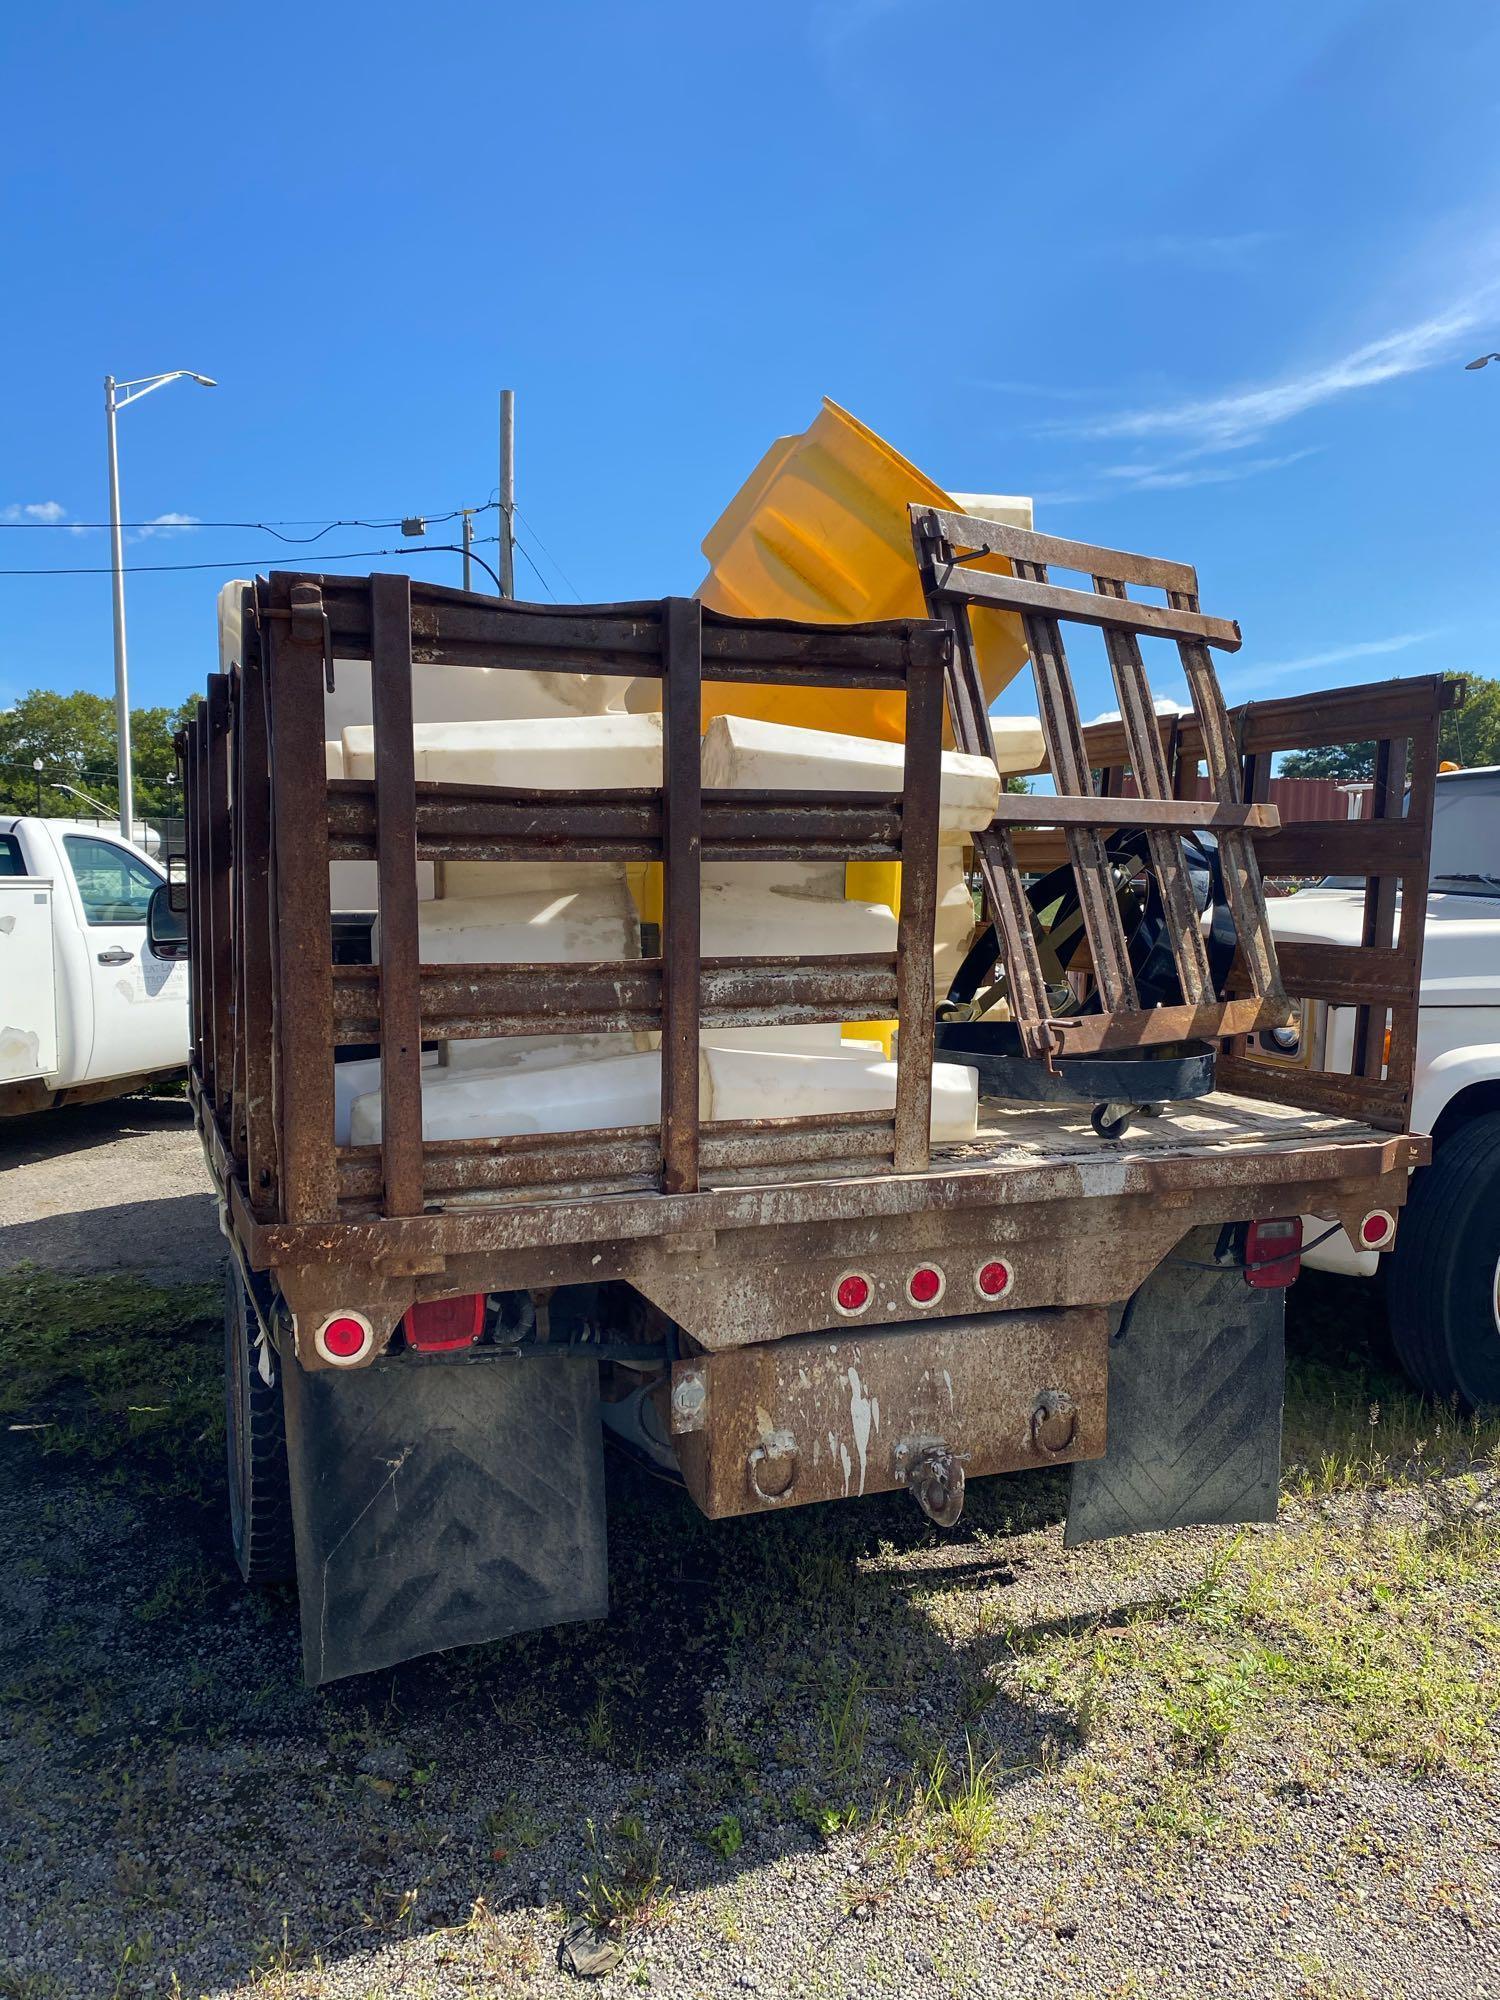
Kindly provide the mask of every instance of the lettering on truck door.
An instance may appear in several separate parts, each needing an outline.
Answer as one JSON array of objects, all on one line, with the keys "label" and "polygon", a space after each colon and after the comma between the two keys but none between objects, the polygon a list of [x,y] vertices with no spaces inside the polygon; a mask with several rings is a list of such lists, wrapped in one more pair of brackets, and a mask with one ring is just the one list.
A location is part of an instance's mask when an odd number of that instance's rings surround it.
[{"label": "lettering on truck door", "polygon": [[187,963],[158,959],[146,942],[146,914],[151,894],[164,878],[144,860],[117,842],[102,836],[68,833],[62,839],[85,931],[94,1014],[92,1048],[83,1073],[92,1081],[170,1068],[187,1059]]}]

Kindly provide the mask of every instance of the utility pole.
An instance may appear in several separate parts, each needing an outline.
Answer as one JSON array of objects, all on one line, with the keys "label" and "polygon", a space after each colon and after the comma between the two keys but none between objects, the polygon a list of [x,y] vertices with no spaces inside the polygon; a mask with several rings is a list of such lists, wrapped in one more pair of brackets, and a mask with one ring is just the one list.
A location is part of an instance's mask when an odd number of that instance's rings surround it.
[{"label": "utility pole", "polygon": [[505,389],[500,392],[499,556],[500,595],[511,599],[515,598],[514,551],[515,464],[514,459],[514,391]]},{"label": "utility pole", "polygon": [[473,509],[464,507],[461,511],[462,523],[463,575],[463,588],[466,592],[472,589],[472,565],[471,552],[473,540]]}]

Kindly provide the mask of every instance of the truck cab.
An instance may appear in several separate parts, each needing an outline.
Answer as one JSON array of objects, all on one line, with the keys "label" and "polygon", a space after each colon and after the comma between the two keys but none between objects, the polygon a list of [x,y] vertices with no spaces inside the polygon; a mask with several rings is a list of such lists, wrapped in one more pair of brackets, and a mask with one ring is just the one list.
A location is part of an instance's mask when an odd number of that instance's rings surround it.
[{"label": "truck cab", "polygon": [[188,1045],[188,971],[184,962],[157,955],[147,939],[147,910],[152,894],[166,879],[160,864],[108,823],[11,816],[0,817],[0,1117],[118,1095],[184,1069]]},{"label": "truck cab", "polygon": [[[1433,1135],[1433,1161],[1416,1172],[1410,1203],[1394,1246],[1386,1251],[1358,1248],[1342,1229],[1303,1253],[1306,1265],[1367,1278],[1388,1258],[1392,1333],[1402,1359],[1417,1381],[1434,1394],[1472,1404],[1500,1401],[1500,766],[1442,772],[1435,781],[1429,892],[1426,906],[1411,1129]],[[1327,875],[1314,886],[1268,904],[1277,943],[1360,943],[1366,882],[1356,875]],[[1347,1061],[1353,1033],[1353,1009],[1331,1007],[1305,1016],[1306,1050],[1286,1051],[1285,1060]],[[1304,1223],[1309,1245],[1318,1230]]]}]

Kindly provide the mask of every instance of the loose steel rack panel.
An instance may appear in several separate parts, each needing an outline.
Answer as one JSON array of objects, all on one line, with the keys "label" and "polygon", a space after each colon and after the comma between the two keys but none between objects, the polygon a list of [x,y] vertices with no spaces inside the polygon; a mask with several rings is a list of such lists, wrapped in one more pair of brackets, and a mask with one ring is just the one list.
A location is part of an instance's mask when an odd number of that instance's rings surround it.
[{"label": "loose steel rack panel", "polygon": [[[1252,837],[1279,826],[1274,807],[1244,800],[1239,761],[1209,648],[1238,649],[1239,625],[1200,612],[1196,571],[1190,566],[1038,534],[963,514],[913,505],[913,538],[928,606],[954,636],[947,685],[955,739],[962,751],[993,757],[993,743],[969,617],[972,604],[1020,615],[1034,674],[1047,759],[1057,796],[1003,796],[993,822],[974,842],[1005,962],[1011,1011],[1026,1053],[1041,1059],[1245,1035],[1293,1018],[1280,978]],[[1012,826],[1061,827],[1078,890],[1099,1012],[1059,1014],[1051,1004],[1011,835]],[[1108,830],[1143,829],[1167,916],[1183,1003],[1143,1008],[1137,993],[1105,837]],[[1102,628],[1139,798],[1102,797],[1095,791],[1061,628],[1070,623]],[[1202,751],[1215,796],[1209,801],[1174,799],[1140,642],[1147,635],[1175,641],[1202,732]],[[1236,997],[1216,993],[1181,853],[1180,833],[1205,828],[1218,836],[1226,893],[1238,936]],[[1081,573],[1091,581],[1087,590],[1060,586],[1049,580],[1049,566]],[[1126,595],[1130,585],[1163,591],[1165,604],[1146,604]],[[970,566],[989,556],[1006,560],[1011,575]]]}]

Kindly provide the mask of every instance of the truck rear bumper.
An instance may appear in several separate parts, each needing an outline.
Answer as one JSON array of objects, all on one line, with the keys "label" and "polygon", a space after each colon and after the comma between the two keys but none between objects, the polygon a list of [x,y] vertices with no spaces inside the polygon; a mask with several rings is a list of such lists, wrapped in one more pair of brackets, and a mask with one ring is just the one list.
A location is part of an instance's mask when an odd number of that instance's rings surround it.
[{"label": "truck rear bumper", "polygon": [[1105,1449],[1108,1319],[1103,1309],[1009,1312],[870,1330],[818,1333],[693,1357],[675,1364],[671,1376],[669,1424],[683,1476],[699,1509],[712,1518],[888,1491],[908,1484],[943,1453],[970,1477],[1095,1457]]}]

